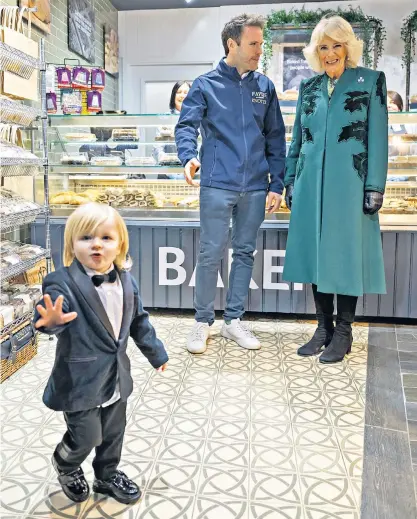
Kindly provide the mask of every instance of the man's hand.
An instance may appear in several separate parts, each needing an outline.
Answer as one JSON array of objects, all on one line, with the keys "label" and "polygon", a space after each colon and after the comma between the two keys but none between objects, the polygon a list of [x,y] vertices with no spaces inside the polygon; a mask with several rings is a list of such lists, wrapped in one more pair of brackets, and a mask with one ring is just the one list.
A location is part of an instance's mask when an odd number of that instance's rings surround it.
[{"label": "man's hand", "polygon": [[282,195],[279,194],[274,192],[270,191],[267,196],[267,205],[266,203],[267,209],[267,213],[269,214],[274,212],[279,209],[282,199]]},{"label": "man's hand", "polygon": [[45,308],[41,305],[37,305],[36,308],[40,315],[41,316],[35,324],[35,327],[38,328],[42,327],[51,328],[58,326],[63,325],[72,321],[78,317],[76,312],[63,313],[62,307],[64,299],[65,298],[61,295],[57,298],[53,306],[52,301],[48,294],[45,294],[43,299],[45,304]]},{"label": "man's hand", "polygon": [[166,363],[164,364],[160,367],[155,370],[158,372],[164,372],[167,368],[167,364],[169,363]]},{"label": "man's hand", "polygon": [[197,171],[200,169],[201,165],[199,161],[195,158],[193,158],[185,165],[184,172],[185,179],[188,184],[192,186],[199,187],[200,183],[196,181],[193,180],[194,177]]}]

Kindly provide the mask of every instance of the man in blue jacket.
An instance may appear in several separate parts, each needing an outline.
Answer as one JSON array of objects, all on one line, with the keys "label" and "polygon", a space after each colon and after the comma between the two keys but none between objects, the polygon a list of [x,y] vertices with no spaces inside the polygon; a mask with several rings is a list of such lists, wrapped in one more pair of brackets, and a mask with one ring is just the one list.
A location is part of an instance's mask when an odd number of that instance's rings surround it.
[{"label": "man in blue jacket", "polygon": [[[242,348],[260,349],[260,342],[241,321],[251,278],[257,234],[265,214],[265,202],[270,213],[279,208],[282,196],[285,159],[285,129],[274,85],[266,76],[256,72],[262,52],[264,20],[259,16],[243,14],[226,23],[222,33],[222,40],[226,55],[216,69],[197,78],[183,104],[175,134],[179,157],[185,169],[185,179],[189,185],[198,185],[194,179],[195,174],[200,168],[200,248],[196,273],[196,286],[195,297],[196,321],[188,341],[188,350],[194,354],[206,351],[210,325],[215,321],[214,307],[218,270],[228,242],[230,218],[232,222],[233,263],[231,267],[222,335],[237,342]],[[198,160],[197,140],[200,129],[203,140]]]}]

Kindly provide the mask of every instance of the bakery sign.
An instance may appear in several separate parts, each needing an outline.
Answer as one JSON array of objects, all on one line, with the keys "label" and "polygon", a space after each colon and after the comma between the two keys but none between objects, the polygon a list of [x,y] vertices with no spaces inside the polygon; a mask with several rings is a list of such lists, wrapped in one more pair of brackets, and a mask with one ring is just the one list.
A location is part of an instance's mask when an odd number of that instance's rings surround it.
[{"label": "bakery sign", "polygon": [[[176,286],[186,284],[191,287],[195,287],[195,269],[189,273],[183,265],[185,260],[185,254],[182,249],[174,247],[159,247],[159,285],[164,286]],[[290,290],[290,284],[286,282],[278,281],[273,280],[275,276],[283,273],[283,265],[275,265],[276,258],[285,258],[285,250],[265,249],[263,252],[263,271],[262,288],[251,278],[250,289],[255,290],[259,289],[280,290]],[[217,282],[217,287],[222,289],[225,285],[219,271]],[[228,255],[229,274],[232,261],[232,256],[233,250],[229,248]],[[293,289],[299,291],[303,290],[303,284],[299,283],[293,283]],[[259,257],[256,250],[254,253],[256,262]]]}]

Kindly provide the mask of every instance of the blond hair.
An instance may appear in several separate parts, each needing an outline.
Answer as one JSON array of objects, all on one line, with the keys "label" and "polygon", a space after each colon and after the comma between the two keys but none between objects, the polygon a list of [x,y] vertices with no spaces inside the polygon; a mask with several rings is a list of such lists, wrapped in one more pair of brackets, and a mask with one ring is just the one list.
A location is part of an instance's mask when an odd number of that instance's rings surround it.
[{"label": "blond hair", "polygon": [[110,219],[114,220],[120,241],[120,252],[117,256],[114,263],[120,270],[130,266],[128,258],[129,240],[127,228],[123,219],[115,209],[105,204],[92,203],[88,203],[80,206],[70,215],[65,226],[63,260],[64,266],[69,266],[73,261],[75,256],[73,246],[74,240],[81,236],[94,233],[98,226]]},{"label": "blond hair", "polygon": [[309,65],[314,71],[319,73],[324,72],[318,53],[318,47],[325,36],[327,36],[339,43],[343,43],[346,47],[347,51],[346,68],[356,68],[361,58],[363,51],[363,41],[357,38],[349,22],[339,16],[333,16],[326,18],[322,18],[313,31],[309,45],[302,50]]}]

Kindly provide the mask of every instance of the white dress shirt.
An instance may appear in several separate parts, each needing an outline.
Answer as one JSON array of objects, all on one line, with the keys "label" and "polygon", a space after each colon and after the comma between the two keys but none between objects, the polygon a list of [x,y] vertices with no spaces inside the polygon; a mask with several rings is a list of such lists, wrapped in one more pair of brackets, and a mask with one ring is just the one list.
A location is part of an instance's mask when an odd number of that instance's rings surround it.
[{"label": "white dress shirt", "polygon": [[[115,283],[103,282],[100,286],[95,288],[106,312],[116,338],[117,340],[119,338],[123,313],[123,288],[118,274]],[[118,401],[120,397],[119,377],[117,373],[116,386],[113,396],[99,407],[107,407]],[[89,277],[102,274],[85,266],[84,268]],[[113,264],[104,274],[107,274],[115,268]]]}]

